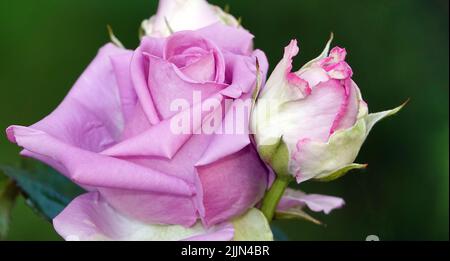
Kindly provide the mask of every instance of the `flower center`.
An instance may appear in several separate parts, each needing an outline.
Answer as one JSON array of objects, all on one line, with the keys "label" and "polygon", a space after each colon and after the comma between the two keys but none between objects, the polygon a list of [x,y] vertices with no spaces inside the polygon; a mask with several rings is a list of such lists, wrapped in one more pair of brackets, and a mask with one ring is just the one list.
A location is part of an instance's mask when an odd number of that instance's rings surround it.
[{"label": "flower center", "polygon": [[212,43],[201,37],[192,33],[188,34],[181,32],[182,33],[177,33],[168,38],[166,43],[164,55],[166,60],[173,64],[175,66],[187,77],[196,82],[204,83],[205,82],[213,82],[222,83],[224,80],[224,60],[221,52]]}]

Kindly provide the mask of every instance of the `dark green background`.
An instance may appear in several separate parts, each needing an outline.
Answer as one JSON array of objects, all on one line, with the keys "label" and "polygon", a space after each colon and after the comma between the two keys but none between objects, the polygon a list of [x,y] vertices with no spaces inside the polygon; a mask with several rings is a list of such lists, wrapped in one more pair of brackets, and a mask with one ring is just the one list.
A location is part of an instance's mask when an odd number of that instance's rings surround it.
[{"label": "dark green background", "polygon": [[[378,235],[381,240],[448,240],[449,174],[449,119],[448,0],[374,0],[368,1],[352,0],[338,1],[324,0],[292,1],[230,0],[213,2],[221,6],[230,5],[232,13],[243,18],[243,25],[256,34],[256,47],[263,49],[268,55],[272,68],[281,57],[283,48],[291,38],[298,38],[302,54],[295,61],[296,67],[314,57],[321,51],[331,30],[335,33],[335,44],[346,47],[349,53],[348,59],[355,73],[354,78],[373,112],[394,107],[411,97],[409,105],[398,115],[377,125],[366,142],[358,158],[358,162],[369,163],[368,171],[354,172],[335,182],[302,184],[304,191],[337,195],[346,198],[346,207],[327,216],[318,215],[328,226],[322,227],[299,221],[274,222],[291,240],[363,240],[370,234]],[[0,129],[4,130],[10,124],[29,125],[39,120],[54,109],[95,54],[98,48],[107,41],[106,24],[111,24],[117,35],[129,49],[138,45],[137,31],[141,21],[155,12],[157,1],[81,0],[72,1],[50,0],[46,1],[0,0]],[[59,239],[50,224],[34,214],[21,199],[14,210],[9,240],[34,240]],[[18,148],[8,142],[3,135],[0,139],[0,163],[15,164],[19,161]]]}]

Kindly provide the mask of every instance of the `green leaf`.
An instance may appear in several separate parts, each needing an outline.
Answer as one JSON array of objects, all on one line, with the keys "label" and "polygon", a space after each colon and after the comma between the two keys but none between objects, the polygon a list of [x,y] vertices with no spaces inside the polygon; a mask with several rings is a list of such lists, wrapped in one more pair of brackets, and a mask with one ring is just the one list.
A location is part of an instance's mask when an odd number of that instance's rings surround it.
[{"label": "green leaf", "polygon": [[270,224],[271,229],[273,234],[274,241],[288,241],[289,239],[288,237],[282,229],[272,223],[273,224]]},{"label": "green leaf", "polygon": [[0,240],[4,239],[7,234],[10,222],[11,216],[11,212],[14,205],[16,199],[19,193],[19,190],[14,181],[8,178],[1,174],[0,175]]},{"label": "green leaf", "polygon": [[21,189],[27,200],[26,202],[35,210],[44,217],[49,220],[53,219],[57,215],[76,197],[84,192],[84,190],[53,169],[45,165],[40,164],[33,170],[26,170],[9,166],[0,165],[0,169],[9,177],[14,180]]}]

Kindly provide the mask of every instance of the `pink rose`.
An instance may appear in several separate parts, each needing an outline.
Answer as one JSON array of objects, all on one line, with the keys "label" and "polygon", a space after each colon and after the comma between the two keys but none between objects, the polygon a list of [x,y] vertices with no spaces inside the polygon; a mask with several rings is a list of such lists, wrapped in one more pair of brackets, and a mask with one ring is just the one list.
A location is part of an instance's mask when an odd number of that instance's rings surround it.
[{"label": "pink rose", "polygon": [[[25,149],[20,154],[38,159],[50,165],[90,192],[75,199],[54,221],[55,229],[65,238],[156,239],[149,234],[140,237],[138,227],[149,227],[151,233],[159,233],[159,224],[171,225],[178,239],[210,234],[212,239],[233,239],[233,228],[229,222],[246,213],[256,219],[261,218],[254,210],[248,211],[263,197],[268,181],[268,172],[249,140],[248,133],[222,134],[174,134],[171,129],[171,119],[179,113],[171,109],[171,102],[178,99],[188,100],[193,108],[193,93],[197,92],[204,98],[214,98],[221,102],[228,99],[250,98],[255,85],[257,57],[264,79],[267,68],[267,61],[263,52],[252,50],[252,36],[247,31],[218,23],[199,30],[177,32],[166,38],[144,37],[140,45],[134,52],[108,44],[103,47],[56,110],[40,121],[28,127],[10,126],[7,130],[8,139]],[[221,116],[222,123],[232,120],[231,112],[225,110]]]}]

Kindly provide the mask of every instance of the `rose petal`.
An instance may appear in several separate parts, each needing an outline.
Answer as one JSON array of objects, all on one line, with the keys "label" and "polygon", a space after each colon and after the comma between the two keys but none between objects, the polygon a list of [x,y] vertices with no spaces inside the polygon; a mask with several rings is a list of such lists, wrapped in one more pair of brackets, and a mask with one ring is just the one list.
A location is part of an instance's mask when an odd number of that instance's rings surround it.
[{"label": "rose petal", "polygon": [[[226,60],[227,68],[227,82],[232,83],[228,87],[221,91],[222,94],[227,96],[231,98],[239,98],[243,94],[253,93],[256,86],[257,72],[256,64],[256,60],[258,60],[260,77],[265,82],[268,66],[267,58],[264,53],[260,50],[256,50],[253,55],[249,57],[228,53],[224,55]],[[266,83],[264,82],[260,83],[263,85]],[[264,86],[260,86],[258,87],[263,88]]]},{"label": "rose petal", "polygon": [[152,69],[148,73],[148,88],[153,98],[154,97],[159,97],[153,101],[162,120],[172,117],[176,112],[171,107],[172,102],[179,100],[187,101],[192,106],[196,102],[194,99],[194,91],[199,97],[197,102],[202,101],[221,91],[227,85],[209,82],[203,83],[193,82],[187,78],[172,64],[159,58],[151,56],[153,57],[148,57],[149,61],[149,65]]},{"label": "rose petal", "polygon": [[326,214],[328,214],[333,210],[342,207],[345,203],[342,198],[324,195],[314,194],[306,194],[301,191],[296,190],[288,188],[281,199],[279,204],[276,209],[280,211],[285,211],[291,208],[300,207],[306,206],[313,211],[318,212],[322,211]]},{"label": "rose petal", "polygon": [[282,104],[290,101],[294,101],[302,99],[309,95],[311,93],[311,89],[308,84],[308,82],[299,77],[296,73],[291,72],[292,68],[292,61],[299,51],[296,40],[292,40],[289,45],[285,47],[283,59],[278,63],[268,80],[265,86],[261,91],[261,96],[269,97],[272,100],[278,104]]},{"label": "rose petal", "polygon": [[214,23],[219,22],[220,17],[216,12],[213,6],[209,5],[207,1],[203,0],[178,1],[170,0],[160,0],[158,9],[156,15],[152,17],[150,21],[151,27],[146,29],[148,34],[157,35],[162,37],[170,35],[170,31],[169,28],[175,32],[186,30],[196,30]]},{"label": "rose petal", "polygon": [[342,103],[341,108],[333,123],[333,125],[330,131],[330,134],[334,133],[336,130],[349,128],[353,126],[357,120],[357,116],[359,111],[360,99],[358,96],[359,91],[357,86],[351,79],[347,79],[344,84],[345,86],[346,98],[344,102]]},{"label": "rose petal", "polygon": [[251,55],[253,47],[253,35],[248,32],[248,31],[241,27],[235,27],[223,25],[221,22],[216,23],[198,30],[199,34],[215,43],[220,49],[229,51],[236,54],[247,55]]},{"label": "rose petal", "polygon": [[[174,56],[177,57],[184,54],[200,54],[202,57],[206,54],[212,54],[213,58],[213,62],[205,65],[211,65],[208,69],[214,71],[214,82],[219,84],[224,82],[225,74],[225,62],[222,51],[217,45],[208,38],[203,37],[200,32],[196,31],[194,32],[191,31],[187,32],[181,32],[175,33],[168,38],[167,39],[164,47],[163,58],[169,62]],[[185,67],[189,61],[178,61],[182,64],[175,64],[179,68]],[[198,66],[195,68],[198,69],[205,70]],[[197,77],[192,78],[196,79]]]},{"label": "rose petal", "polygon": [[203,187],[203,202],[205,209],[203,220],[208,225],[219,223],[229,219],[237,214],[241,214],[250,207],[256,204],[263,197],[267,184],[267,171],[252,146],[248,146],[237,153],[205,166],[197,167],[199,176]]},{"label": "rose petal", "polygon": [[189,77],[195,81],[202,83],[208,82],[212,82],[216,80],[215,75],[216,77],[215,66],[215,60],[213,54],[209,54],[202,57],[198,60],[197,61],[186,66],[180,69],[185,75]]},{"label": "rose petal", "polygon": [[175,224],[191,225],[195,223],[199,215],[204,212],[203,199],[203,188],[198,177],[197,171],[194,166],[211,140],[212,135],[192,135],[186,142],[170,159],[156,156],[135,155],[129,156],[121,156],[122,159],[138,165],[147,168],[163,173],[168,176],[181,179],[195,188],[195,195],[189,196],[180,196],[170,193],[157,193],[142,191],[125,191],[121,189],[101,189],[101,193],[111,205],[120,211],[145,222]]},{"label": "rose petal", "polygon": [[204,229],[202,225],[198,223],[192,227],[185,227],[178,225],[161,225],[141,222],[128,217],[118,212],[113,208],[96,192],[92,192],[80,196],[73,200],[53,221],[54,226],[57,232],[66,240],[115,240],[124,241],[177,240],[228,240],[232,239],[234,232],[233,225],[220,226],[217,228]]},{"label": "rose petal", "polygon": [[116,78],[121,104],[121,108],[125,122],[129,121],[133,114],[138,101],[136,93],[134,89],[133,84],[131,78],[130,65],[133,54],[131,51],[121,55],[117,55],[111,56],[111,60]]},{"label": "rose petal", "polygon": [[[239,151],[249,144],[250,144],[248,129],[248,118],[250,114],[251,106],[246,106],[238,100],[233,103],[220,124],[217,128],[221,133],[215,135],[200,159],[196,164],[196,166],[206,165]],[[246,118],[239,118],[239,115],[243,116],[247,114]],[[227,132],[231,130],[231,134]],[[234,117],[236,113],[238,116]]]},{"label": "rose petal", "polygon": [[330,80],[315,87],[310,95],[305,99],[299,100],[295,102],[284,105],[280,117],[273,119],[284,127],[285,125],[283,138],[287,144],[295,144],[304,139],[326,142],[330,134],[330,130],[334,122],[340,111],[342,105],[345,101],[345,90],[338,81]]},{"label": "rose petal", "polygon": [[306,81],[307,81],[309,85],[312,89],[320,83],[328,81],[330,78],[328,74],[323,68],[317,67],[310,67],[297,73],[299,77],[300,77]]},{"label": "rose petal", "polygon": [[233,240],[234,235],[235,231],[234,225],[230,223],[226,223],[223,225],[218,225],[214,227],[209,229],[211,231],[199,235],[190,237],[184,240],[189,241],[229,241]]},{"label": "rose petal", "polygon": [[49,115],[40,121],[31,126],[34,129],[43,131],[56,138],[68,144],[91,151],[100,151],[113,144],[119,137],[124,125],[123,120],[122,106],[120,101],[118,84],[114,69],[112,65],[111,58],[115,56],[129,55],[130,51],[118,48],[111,44],[108,44],[101,48],[98,54],[78,80],[59,106]]},{"label": "rose petal", "polygon": [[160,119],[154,106],[153,100],[151,95],[149,91],[148,82],[148,70],[149,66],[148,61],[148,56],[151,55],[157,57],[163,57],[163,46],[164,42],[162,39],[158,39],[149,37],[144,37],[141,42],[140,46],[135,50],[130,64],[131,78],[137,96],[139,100],[141,105],[143,104],[142,109],[146,116],[149,123],[153,125],[159,123]]},{"label": "rose petal", "polygon": [[[203,104],[199,103],[184,111],[182,111],[175,116],[179,117],[189,117],[187,133],[178,133],[173,128],[175,117],[163,121],[156,125],[148,127],[148,129],[134,136],[129,137],[100,153],[106,155],[119,157],[132,156],[157,156],[171,159],[193,134],[201,128],[205,118],[215,112],[205,111],[201,111]],[[220,107],[222,96],[217,94],[214,98],[217,102],[216,105]],[[195,121],[193,120],[194,116],[190,114],[197,111],[200,112],[199,119]]]},{"label": "rose petal", "polygon": [[94,186],[110,188],[117,188],[168,193],[183,196],[189,196],[193,194],[192,188],[182,180],[151,169],[140,166],[124,160],[108,157],[69,145],[49,135],[48,133],[28,127],[16,126],[10,126],[7,130],[8,136],[12,141],[23,147],[27,150],[40,155],[51,158],[63,166],[65,171],[63,173],[75,182],[82,185]]}]

